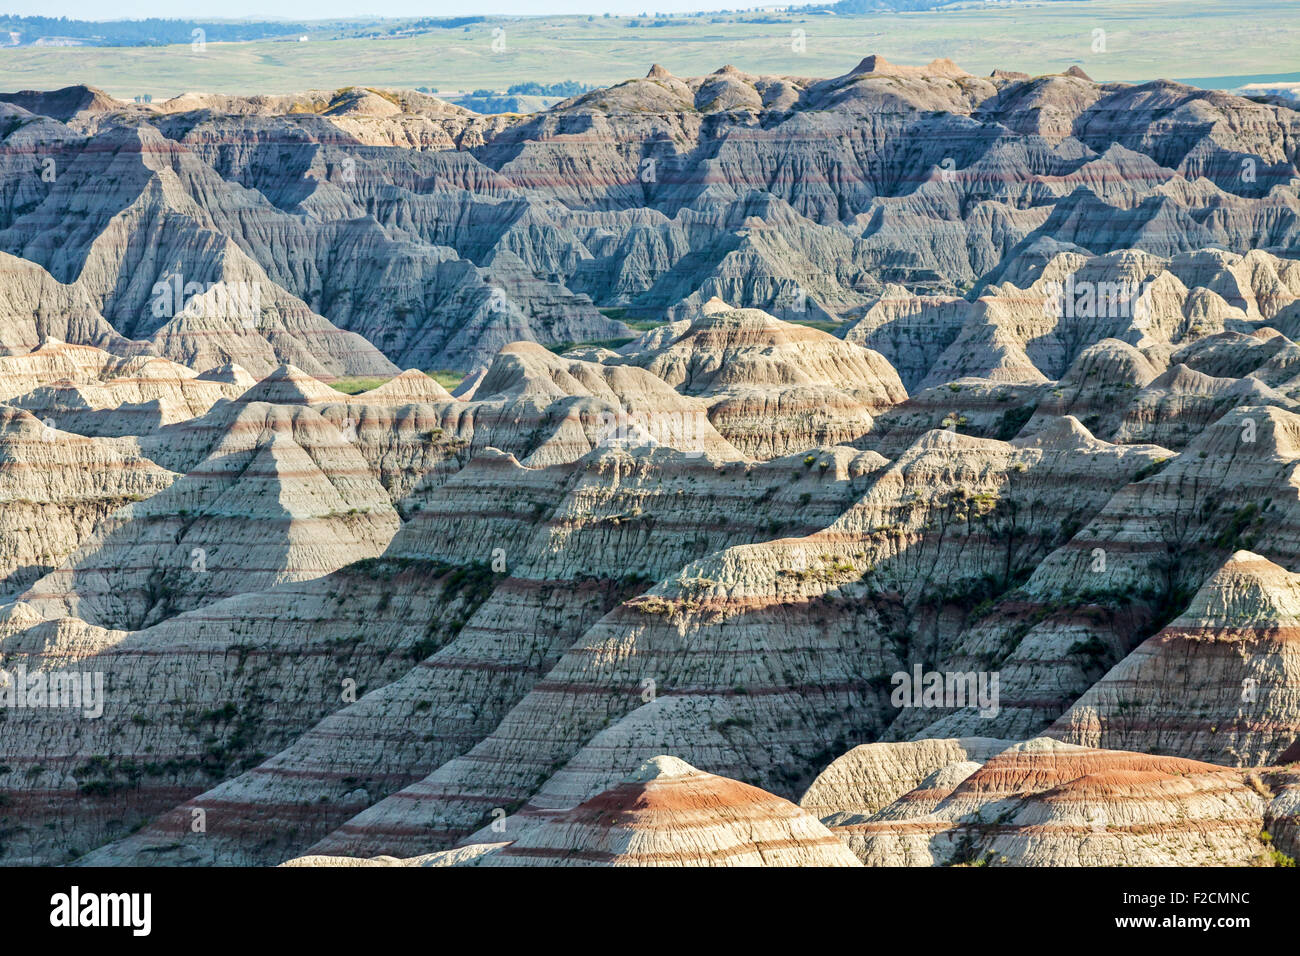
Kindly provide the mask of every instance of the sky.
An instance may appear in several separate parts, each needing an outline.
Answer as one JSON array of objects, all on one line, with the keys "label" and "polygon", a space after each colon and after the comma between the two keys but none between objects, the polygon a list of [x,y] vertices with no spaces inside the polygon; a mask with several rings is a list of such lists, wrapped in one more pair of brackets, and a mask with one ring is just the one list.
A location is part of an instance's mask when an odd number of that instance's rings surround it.
[{"label": "sky", "polygon": [[758,0],[485,0],[471,5],[461,0],[284,0],[191,0],[179,8],[174,0],[118,0],[110,5],[98,0],[9,0],[0,10],[13,15],[64,16],[80,20],[133,19],[152,17],[195,19],[242,18],[298,20],[361,16],[426,17],[455,17],[468,15],[615,14],[638,14],[644,11],[669,13],[724,9],[745,9],[767,5]]}]

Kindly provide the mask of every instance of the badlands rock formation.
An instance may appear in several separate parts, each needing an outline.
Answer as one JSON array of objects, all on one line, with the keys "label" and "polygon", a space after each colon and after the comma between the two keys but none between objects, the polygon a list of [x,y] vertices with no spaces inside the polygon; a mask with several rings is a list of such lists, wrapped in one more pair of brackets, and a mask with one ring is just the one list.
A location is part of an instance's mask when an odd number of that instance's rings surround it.
[{"label": "badlands rock formation", "polygon": [[[811,447],[851,443],[871,429],[873,416],[907,397],[895,371],[880,354],[845,342],[819,330],[782,322],[759,310],[734,309],[716,297],[701,307],[691,320],[651,331],[619,350],[629,363],[648,370],[683,394],[705,398],[710,421],[733,445],[751,457],[772,458]],[[609,365],[621,359],[611,354],[597,359]]]},{"label": "badlands rock formation", "polygon": [[1184,613],[1140,646],[1085,693],[1047,733],[1070,742],[1189,756],[1227,765],[1264,766],[1276,763],[1289,751],[1294,751],[1300,731],[1292,722],[1300,689],[1295,685],[1297,617],[1300,588],[1295,575],[1256,554],[1239,550],[1199,590]]},{"label": "badlands rock formation", "polygon": [[[1082,74],[972,76],[947,60],[908,68],[874,55],[835,79],[758,76],[732,67],[685,79],[662,69],[532,115],[482,116],[415,92],[361,88],[245,98],[192,93],[161,104],[125,104],[84,88],[0,98],[0,864],[118,865],[1284,865],[1300,851],[1300,689],[1294,639],[1300,610],[1300,116],[1286,107],[1168,83],[1099,84]],[[32,155],[52,158],[55,177],[32,175]]]},{"label": "badlands rock formation", "polygon": [[[907,68],[873,55],[842,76],[826,79],[762,76],[727,67],[705,77],[677,78],[665,70],[572,99],[538,115],[482,117],[418,92],[359,88],[244,98],[193,93],[149,106],[121,103],[84,88],[3,101],[6,169],[0,193],[0,249],[37,265],[23,286],[85,303],[74,341],[116,333],[198,366],[233,360],[257,373],[286,360],[317,374],[378,374],[391,366],[469,369],[514,339],[559,343],[630,337],[630,331],[596,307],[654,319],[688,312],[713,296],[788,318],[872,319],[900,287],[929,296],[922,313],[903,306],[913,323],[932,313],[944,331],[907,345],[913,352],[949,345],[957,326],[946,306],[967,290],[1025,279],[1056,249],[1087,256],[1134,248],[1168,259],[1213,246],[1237,255],[1294,244],[1300,213],[1294,177],[1297,114],[1286,107],[1170,83],[1098,84],[1081,75],[973,77],[948,61]],[[31,154],[51,159],[56,176],[30,178]],[[897,366],[907,387],[915,385],[914,357]],[[160,302],[170,284],[185,302]],[[1213,299],[1196,313],[1217,321]]]},{"label": "badlands rock formation", "polygon": [[[548,815],[515,839],[508,838],[528,824],[517,819],[503,821],[498,842],[476,844],[402,861],[405,866],[577,866],[692,867],[705,866],[862,866],[849,849],[811,814],[758,788],[703,772],[672,756],[658,756],[646,761],[623,782],[564,813]],[[287,865],[348,865],[350,858],[308,856]]]},{"label": "badlands rock formation", "polygon": [[905,744],[868,745],[850,755],[860,766],[838,770],[835,780],[819,781],[810,793],[822,808],[843,807],[827,821],[865,864],[876,866],[914,866],[975,864],[1029,866],[1247,865],[1265,860],[1265,800],[1235,771],[1206,763],[1129,752],[1081,748],[1045,738],[1037,738],[990,752],[977,744],[974,754],[966,741],[929,740],[922,758],[935,769],[916,787],[872,813],[853,806],[878,787],[895,781],[888,764],[901,759],[910,762],[921,754],[870,753],[871,748],[913,747]]}]

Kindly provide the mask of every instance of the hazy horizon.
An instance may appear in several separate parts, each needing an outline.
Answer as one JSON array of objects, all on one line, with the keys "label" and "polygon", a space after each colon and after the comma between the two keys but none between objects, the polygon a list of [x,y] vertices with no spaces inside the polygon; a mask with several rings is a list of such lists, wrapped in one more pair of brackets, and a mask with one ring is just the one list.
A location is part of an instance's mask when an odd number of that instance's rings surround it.
[{"label": "hazy horizon", "polygon": [[645,12],[673,13],[768,8],[784,9],[789,4],[742,4],[731,6],[717,0],[660,0],[653,4],[639,0],[552,0],[542,9],[532,0],[495,0],[484,9],[467,10],[463,4],[437,0],[431,3],[418,0],[386,0],[363,9],[353,0],[325,0],[319,3],[300,0],[279,0],[269,3],[250,2],[238,3],[215,2],[211,0],[187,6],[182,15],[173,4],[157,0],[136,0],[114,7],[114,16],[104,17],[102,4],[87,0],[64,0],[55,3],[23,4],[5,12],[14,16],[41,16],[105,22],[151,18],[180,19],[316,21],[320,20],[418,17],[602,15],[607,12],[619,15],[635,15]]}]

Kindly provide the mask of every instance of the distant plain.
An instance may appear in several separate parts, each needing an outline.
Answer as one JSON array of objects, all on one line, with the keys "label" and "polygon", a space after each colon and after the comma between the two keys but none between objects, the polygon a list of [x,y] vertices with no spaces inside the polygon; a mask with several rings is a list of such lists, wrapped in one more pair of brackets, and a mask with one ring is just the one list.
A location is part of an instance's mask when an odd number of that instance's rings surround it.
[{"label": "distant plain", "polygon": [[[1054,74],[1077,64],[1096,80],[1198,79],[1200,85],[1225,88],[1294,74],[1300,42],[1300,20],[1294,0],[1260,0],[1247,18],[1231,0],[1079,0],[1075,2],[1002,3],[929,12],[845,17],[811,13],[713,14],[690,18],[556,17],[497,19],[395,39],[331,39],[328,29],[313,34],[307,43],[290,40],[208,44],[201,53],[184,46],[140,47],[29,47],[0,50],[0,89],[50,89],[86,82],[124,99],[148,93],[155,101],[187,91],[264,94],[355,85],[432,88],[443,92],[504,88],[525,80],[546,83],[571,80],[602,86],[643,74],[653,61],[682,76],[709,74],[728,62],[751,73],[822,77],[842,74],[868,53],[884,53],[891,61],[912,64],[947,56],[976,75],[998,68]],[[1105,52],[1094,52],[1095,30],[1105,31]]]}]

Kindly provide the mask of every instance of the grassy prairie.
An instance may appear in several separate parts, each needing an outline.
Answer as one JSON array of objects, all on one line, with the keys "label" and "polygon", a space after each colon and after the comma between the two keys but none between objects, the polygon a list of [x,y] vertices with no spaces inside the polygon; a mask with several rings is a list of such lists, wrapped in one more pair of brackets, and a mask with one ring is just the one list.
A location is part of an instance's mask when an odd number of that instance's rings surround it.
[{"label": "grassy prairie", "polygon": [[[1295,0],[1255,0],[1248,15],[1232,0],[1071,0],[1067,2],[996,4],[966,9],[844,18],[795,13],[723,14],[667,19],[556,17],[502,19],[400,39],[314,39],[310,42],[209,43],[202,54],[183,46],[124,48],[58,47],[0,50],[0,89],[48,89],[85,82],[124,98],[148,92],[156,100],[186,91],[276,93],[354,85],[435,88],[441,90],[500,89],[519,81],[553,82],[568,79],[603,85],[643,74],[654,61],[683,76],[706,74],[729,62],[749,72],[819,77],[845,73],[863,56],[876,51],[899,63],[922,63],[945,55],[977,75],[998,67],[1037,73],[1061,72],[1075,63],[1100,80],[1271,75],[1295,71],[1300,29]],[[1094,30],[1105,30],[1105,52],[1093,52]],[[505,49],[493,46],[493,30],[504,28]],[[804,30],[802,53],[791,35]]]}]

